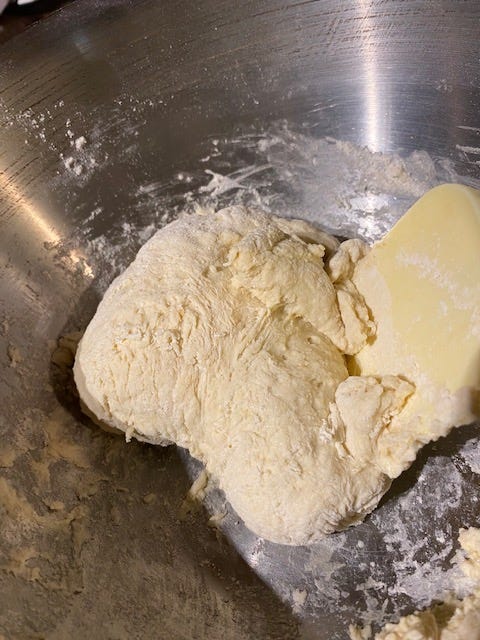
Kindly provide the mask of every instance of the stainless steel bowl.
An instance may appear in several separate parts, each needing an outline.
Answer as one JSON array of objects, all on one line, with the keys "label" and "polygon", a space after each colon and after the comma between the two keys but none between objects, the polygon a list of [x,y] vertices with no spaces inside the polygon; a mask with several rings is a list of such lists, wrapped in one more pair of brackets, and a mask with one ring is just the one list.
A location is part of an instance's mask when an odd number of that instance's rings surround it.
[{"label": "stainless steel bowl", "polygon": [[[273,123],[313,139],[328,136],[382,151],[404,154],[423,149],[434,158],[447,158],[465,182],[476,183],[480,150],[480,5],[474,0],[257,1],[156,2],[152,0],[79,0],[6,45],[0,50],[0,334],[0,634],[7,638],[112,638],[346,638],[349,622],[392,619],[452,585],[448,568],[458,527],[478,523],[478,479],[460,452],[478,436],[478,426],[464,428],[425,450],[410,471],[399,479],[372,518],[353,530],[332,537],[313,548],[287,548],[261,541],[243,527],[217,490],[209,491],[204,507],[184,499],[200,467],[181,450],[126,443],[100,431],[81,414],[69,374],[69,344],[50,356],[58,337],[85,327],[114,271],[127,263],[148,233],[200,192],[206,166],[222,174],[247,168],[259,159],[252,150]],[[296,201],[285,184],[269,184],[272,208]],[[334,224],[325,211],[325,224],[338,233],[346,233]],[[307,199],[300,204],[306,211],[314,205]],[[228,203],[231,191],[217,200]]]}]

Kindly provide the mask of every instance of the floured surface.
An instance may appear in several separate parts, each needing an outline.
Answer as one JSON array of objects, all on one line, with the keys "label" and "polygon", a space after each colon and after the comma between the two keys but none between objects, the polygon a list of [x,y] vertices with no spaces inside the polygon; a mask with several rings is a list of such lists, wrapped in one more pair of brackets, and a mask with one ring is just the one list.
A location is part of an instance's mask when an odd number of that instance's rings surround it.
[{"label": "floured surface", "polygon": [[[468,529],[461,529],[458,536],[462,551],[466,555],[459,561],[462,572],[471,582],[471,592],[462,599],[450,593],[444,602],[436,604],[430,608],[402,617],[398,622],[386,625],[379,633],[375,634],[375,640],[479,640],[480,636],[480,529],[472,527]],[[350,632],[352,640],[368,640],[371,636],[371,630],[368,626],[362,630],[352,627]]]},{"label": "floured surface", "polygon": [[[296,615],[302,621],[300,633],[307,638],[345,640],[349,623],[373,623],[375,627],[428,604],[454,587],[457,574],[449,544],[458,528],[475,524],[478,512],[475,467],[478,434],[475,426],[430,446],[371,516],[357,529],[337,534],[307,549],[276,546],[248,533],[226,506],[224,494],[210,482],[203,505],[181,510],[190,485],[202,468],[184,452],[125,443],[78,422],[80,414],[58,416],[67,441],[79,439],[81,448],[87,451],[91,472],[103,477],[93,483],[99,489],[89,497],[76,497],[77,468],[72,461],[62,459],[53,464],[54,492],[36,487],[37,478],[48,477],[42,462],[44,425],[59,403],[47,386],[49,351],[26,344],[21,320],[0,316],[3,350],[0,357],[9,377],[9,428],[18,435],[0,446],[1,473],[21,498],[36,506],[35,490],[56,508],[63,502],[66,511],[51,511],[52,523],[62,519],[63,552],[48,561],[56,582],[67,584],[67,592],[47,590],[37,582],[27,580],[55,539],[39,530],[32,512],[34,535],[14,533],[23,553],[9,547],[1,563],[27,566],[17,576],[5,569],[1,575],[2,590],[10,594],[16,589],[38,603],[39,615],[33,631],[7,612],[0,619],[0,632],[14,628],[55,638],[77,637],[89,610],[121,639],[173,619],[191,638],[192,628],[177,605],[187,593],[198,621],[207,609],[216,626],[207,630],[211,638],[299,637]],[[348,143],[314,138],[282,124],[263,131],[245,129],[232,138],[207,141],[196,147],[195,156],[167,175],[151,174],[135,185],[128,185],[130,207],[112,211],[112,196],[85,202],[82,185],[108,174],[109,163],[100,133],[93,126],[71,124],[74,140],[83,135],[87,142],[79,152],[67,142],[57,153],[59,188],[69,189],[77,237],[62,245],[52,236],[45,247],[45,263],[53,262],[60,279],[71,273],[62,309],[50,337],[85,328],[108,284],[133,258],[139,247],[166,221],[195,202],[216,208],[233,203],[258,204],[273,212],[306,218],[341,236],[377,240],[422,192],[442,181],[459,181],[448,162],[437,162],[422,152],[406,158],[372,153]],[[65,522],[74,507],[87,504],[83,519],[82,553],[83,587],[75,568],[72,527]],[[81,159],[81,152],[92,156],[98,163],[78,176],[65,168],[59,153]],[[40,390],[33,402],[39,413],[24,411],[25,380]],[[132,598],[141,588],[150,597],[148,607],[134,607]],[[135,162],[134,140],[131,147],[120,144],[120,158]],[[17,349],[22,359],[15,367],[7,355],[8,344]],[[66,401],[65,384],[54,384],[59,399]],[[49,568],[44,566],[39,579],[47,581]],[[80,492],[85,495],[95,490],[89,486]],[[107,222],[114,213],[119,224]],[[211,528],[205,525],[208,515],[212,517]],[[101,561],[105,577],[96,569]]]},{"label": "floured surface", "polygon": [[463,460],[469,467],[472,472],[476,474],[480,474],[480,448],[478,443],[476,439],[468,440],[460,451],[460,455]]}]

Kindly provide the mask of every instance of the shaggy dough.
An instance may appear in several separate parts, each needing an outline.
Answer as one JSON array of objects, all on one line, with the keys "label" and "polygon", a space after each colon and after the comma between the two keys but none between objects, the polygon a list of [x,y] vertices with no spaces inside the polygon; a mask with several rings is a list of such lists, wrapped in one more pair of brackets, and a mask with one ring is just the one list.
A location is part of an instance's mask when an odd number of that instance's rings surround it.
[{"label": "shaggy dough", "polygon": [[[445,603],[424,611],[418,612],[402,618],[395,624],[388,624],[375,636],[375,640],[480,640],[480,529],[472,528],[460,531],[459,540],[462,548],[468,555],[461,565],[464,573],[474,581],[475,587],[471,595],[462,600],[452,597]],[[367,634],[351,629],[351,640],[366,640]]]},{"label": "shaggy dough", "polygon": [[355,265],[368,249],[359,239],[341,243],[305,222],[274,217],[257,210],[232,207],[220,211],[185,216],[162,229],[143,247],[127,270],[111,284],[79,346],[73,373],[83,402],[100,420],[140,440],[163,445],[173,442],[190,450],[218,480],[235,510],[255,533],[278,543],[308,544],[329,533],[361,521],[378,503],[391,481],[377,447],[378,436],[388,430],[391,419],[400,412],[414,389],[410,383],[396,376],[349,377],[345,355],[357,353],[375,331],[366,307],[351,280]]}]

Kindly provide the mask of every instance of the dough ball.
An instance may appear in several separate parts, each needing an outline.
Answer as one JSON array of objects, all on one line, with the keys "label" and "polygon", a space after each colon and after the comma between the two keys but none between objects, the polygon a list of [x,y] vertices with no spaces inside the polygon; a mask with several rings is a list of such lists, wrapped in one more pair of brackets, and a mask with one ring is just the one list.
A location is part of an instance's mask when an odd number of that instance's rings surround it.
[{"label": "dough ball", "polygon": [[408,383],[390,375],[382,379],[349,376],[345,355],[356,353],[375,330],[364,303],[351,280],[352,270],[368,248],[359,241],[339,242],[305,222],[278,218],[257,210],[234,206],[221,211],[185,216],[162,229],[141,249],[133,263],[110,286],[80,343],[74,368],[75,379],[83,402],[100,420],[134,438],[157,444],[175,443],[190,450],[217,479],[237,513],[255,533],[276,542],[303,545],[361,520],[376,504],[391,482],[377,457],[376,439],[403,406],[413,389]]}]

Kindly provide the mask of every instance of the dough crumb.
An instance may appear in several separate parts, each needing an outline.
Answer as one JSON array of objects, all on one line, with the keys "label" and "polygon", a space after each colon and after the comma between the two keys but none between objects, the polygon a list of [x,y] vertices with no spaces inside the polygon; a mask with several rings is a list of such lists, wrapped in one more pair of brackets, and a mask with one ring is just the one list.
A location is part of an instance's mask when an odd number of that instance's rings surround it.
[{"label": "dough crumb", "polygon": [[86,145],[87,141],[85,137],[83,136],[81,136],[75,139],[75,146],[76,150],[80,151]]},{"label": "dough crumb", "polygon": [[62,511],[65,509],[65,505],[63,502],[56,500],[52,501],[44,501],[47,507],[52,511]]},{"label": "dough crumb", "polygon": [[293,608],[294,612],[299,613],[304,606],[307,598],[308,592],[305,590],[296,589],[292,592]]},{"label": "dough crumb", "polygon": [[365,626],[367,627],[360,628],[354,625],[349,625],[349,632],[351,640],[369,640],[372,636],[372,630],[370,625]]},{"label": "dough crumb", "polygon": [[202,501],[205,496],[209,480],[209,476],[207,470],[203,469],[199,474],[191,486],[185,498],[180,507],[179,515],[181,519],[185,518],[190,513],[197,510],[200,506]]},{"label": "dough crumb", "polygon": [[217,529],[219,529],[222,522],[225,518],[227,514],[226,512],[220,512],[218,513],[214,513],[209,519],[207,524],[211,527]]},{"label": "dough crumb", "polygon": [[19,348],[12,344],[10,344],[7,350],[7,354],[10,361],[10,365],[15,368],[23,362],[23,357],[21,352]]}]

